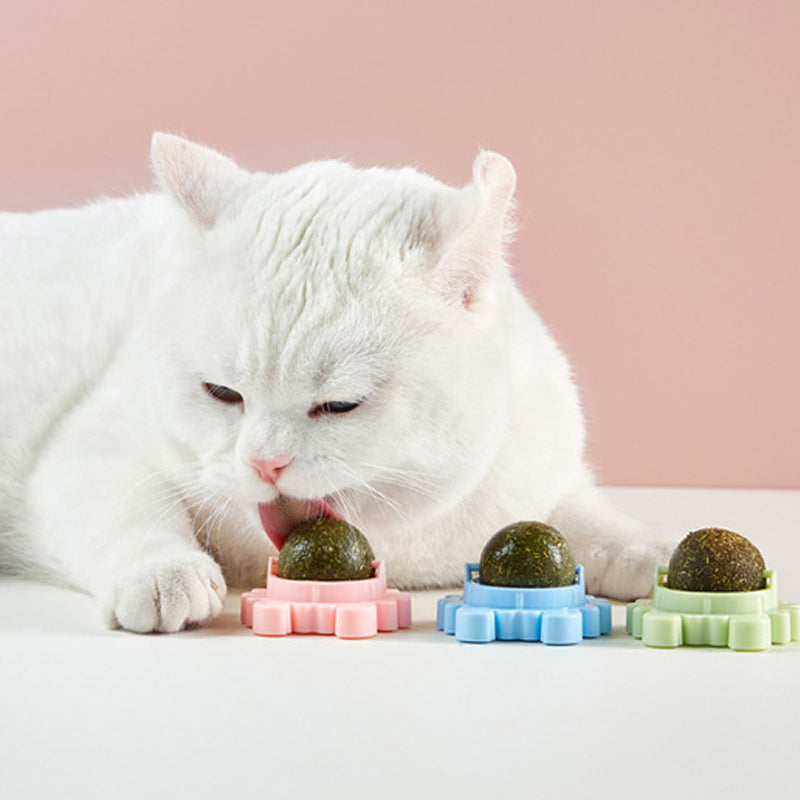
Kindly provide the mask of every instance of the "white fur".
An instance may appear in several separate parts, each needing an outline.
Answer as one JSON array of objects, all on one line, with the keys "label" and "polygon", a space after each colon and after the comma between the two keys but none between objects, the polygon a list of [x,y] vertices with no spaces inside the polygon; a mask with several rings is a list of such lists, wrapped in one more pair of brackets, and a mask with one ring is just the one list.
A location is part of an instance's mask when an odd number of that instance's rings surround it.
[{"label": "white fur", "polygon": [[[5,568],[48,576],[94,593],[111,623],[136,631],[175,630],[219,614],[227,583],[251,586],[260,581],[269,549],[256,508],[279,497],[324,498],[365,532],[397,585],[411,587],[454,585],[494,530],[519,519],[551,520],[567,535],[595,593],[619,598],[648,593],[654,566],[667,555],[639,526],[608,508],[583,462],[584,431],[578,398],[567,361],[514,284],[503,256],[516,177],[508,160],[491,152],[478,155],[471,186],[453,189],[413,170],[357,170],[338,162],[313,163],[276,175],[247,173],[218,153],[175,137],[155,134],[151,159],[163,192],[97,203],[83,209],[0,215],[0,414],[0,560]],[[273,487],[249,463],[255,458],[290,460]],[[232,387],[244,397],[243,405],[222,404],[203,389],[205,382]],[[364,401],[348,414],[309,414],[311,408],[328,401]]]}]

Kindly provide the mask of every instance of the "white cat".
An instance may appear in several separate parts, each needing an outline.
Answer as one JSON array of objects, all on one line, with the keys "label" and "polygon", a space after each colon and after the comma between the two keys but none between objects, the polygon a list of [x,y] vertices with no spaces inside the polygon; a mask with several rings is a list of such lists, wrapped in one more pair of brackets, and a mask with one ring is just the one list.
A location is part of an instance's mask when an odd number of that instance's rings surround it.
[{"label": "white cat", "polygon": [[219,614],[228,583],[249,587],[261,583],[270,547],[264,529],[277,542],[298,519],[322,513],[342,515],[364,530],[396,585],[421,588],[456,584],[494,530],[519,519],[548,520],[566,534],[594,593],[622,599],[648,593],[656,563],[665,563],[669,551],[606,504],[583,462],[584,432],[578,397],[564,356],[515,286],[503,257],[516,178],[511,163],[486,151],[475,160],[473,185],[455,190],[413,170],[357,170],[338,162],[311,163],[282,174],[250,174],[216,152],[168,134],[154,135],[151,161],[163,192],[103,201],[82,209],[0,215],[0,414],[0,561],[7,570],[45,576],[96,595],[110,624],[136,631],[174,631]]}]

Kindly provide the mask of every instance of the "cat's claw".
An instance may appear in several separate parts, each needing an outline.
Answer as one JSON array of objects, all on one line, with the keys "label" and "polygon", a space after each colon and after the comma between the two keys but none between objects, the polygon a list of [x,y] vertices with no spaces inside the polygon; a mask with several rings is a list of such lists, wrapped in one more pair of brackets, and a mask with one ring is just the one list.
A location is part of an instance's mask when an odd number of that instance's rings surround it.
[{"label": "cat's claw", "polygon": [[227,589],[221,570],[214,560],[202,552],[178,557],[152,559],[138,565],[117,582],[114,601],[108,615],[111,626],[141,633],[156,632],[174,632],[203,623],[215,617],[221,612]]}]

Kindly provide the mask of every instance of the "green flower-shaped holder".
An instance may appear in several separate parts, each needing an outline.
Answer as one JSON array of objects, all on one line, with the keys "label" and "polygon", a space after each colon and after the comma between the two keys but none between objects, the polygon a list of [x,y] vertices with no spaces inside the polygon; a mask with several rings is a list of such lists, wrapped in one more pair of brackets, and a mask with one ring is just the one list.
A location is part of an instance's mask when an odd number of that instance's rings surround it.
[{"label": "green flower-shaped holder", "polygon": [[777,592],[777,577],[774,571],[764,571],[764,589],[745,592],[702,592],[675,590],[667,587],[668,569],[657,568],[653,598],[638,600],[628,605],[626,611],[626,631],[650,647],[668,648],[684,645],[704,645],[730,648],[741,651],[754,651],[768,649],[771,645],[800,640],[800,604],[779,603]]}]

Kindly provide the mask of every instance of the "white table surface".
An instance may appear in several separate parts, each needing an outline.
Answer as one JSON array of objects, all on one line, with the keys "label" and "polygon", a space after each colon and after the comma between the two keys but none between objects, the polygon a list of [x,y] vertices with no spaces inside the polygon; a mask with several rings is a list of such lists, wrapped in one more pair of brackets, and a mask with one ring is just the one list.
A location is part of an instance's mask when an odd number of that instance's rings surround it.
[{"label": "white table surface", "polygon": [[[613,635],[562,648],[533,643],[462,644],[435,630],[435,604],[443,592],[413,593],[414,628],[358,642],[318,636],[265,639],[254,636],[238,622],[238,594],[229,598],[224,615],[208,628],[175,635],[140,636],[104,629],[91,600],[82,594],[5,577],[0,587],[0,798],[237,798],[457,798],[515,797],[560,798],[576,794],[594,798],[798,797],[795,759],[800,755],[800,642],[757,653],[737,653],[724,648],[648,649],[624,633],[624,605],[615,605]],[[623,507],[656,524],[675,542],[690,530],[709,525],[729,527],[753,539],[778,575],[780,598],[800,602],[800,491],[744,491],[617,488],[609,490]]]}]

